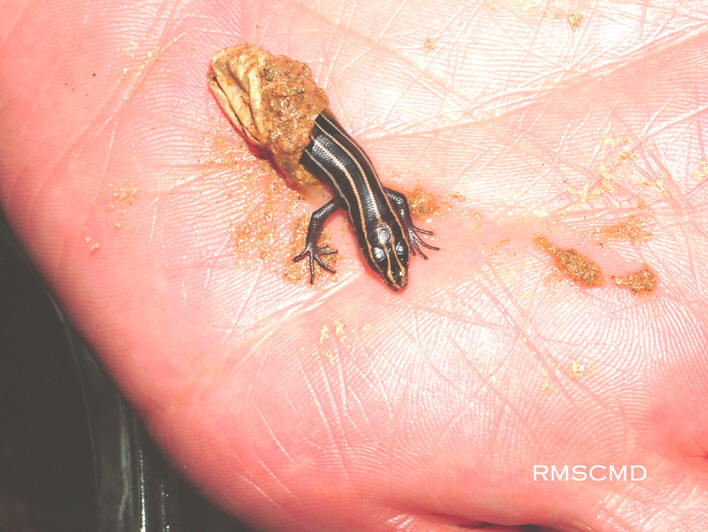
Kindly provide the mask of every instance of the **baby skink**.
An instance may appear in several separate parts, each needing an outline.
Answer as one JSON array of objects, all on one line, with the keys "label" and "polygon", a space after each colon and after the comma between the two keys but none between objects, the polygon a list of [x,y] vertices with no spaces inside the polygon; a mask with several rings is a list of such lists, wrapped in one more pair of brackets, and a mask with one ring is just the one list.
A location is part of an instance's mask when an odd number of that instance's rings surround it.
[{"label": "baby skink", "polygon": [[371,268],[394,290],[402,290],[407,284],[408,256],[418,254],[427,259],[421,248],[438,249],[422,240],[418,234],[433,234],[417,227],[412,222],[407,200],[403,194],[382,186],[369,158],[332,115],[325,92],[317,86],[307,65],[284,56],[277,56],[256,46],[242,44],[221,50],[213,56],[209,85],[221,107],[233,123],[251,143],[268,151],[275,165],[298,186],[308,186],[319,181],[329,185],[334,193],[334,198],[312,214],[307,233],[305,247],[293,260],[298,261],[309,255],[310,283],[314,282],[315,264],[330,272],[335,271],[320,258],[337,252],[333,249],[318,244],[324,223],[339,208],[346,208],[360,248]]},{"label": "baby skink", "polygon": [[305,249],[293,258],[297,262],[309,254],[310,268],[310,283],[314,281],[314,263],[331,272],[335,271],[321,260],[320,256],[336,253],[334,249],[317,244],[325,221],[339,208],[346,208],[360,248],[371,268],[394,290],[398,291],[406,287],[409,254],[418,254],[427,259],[420,246],[435,250],[440,249],[423,241],[417,233],[432,235],[432,232],[418,228],[412,222],[407,200],[403,194],[382,186],[370,159],[326,108],[315,119],[309,142],[305,148],[300,161],[307,170],[323,182],[331,186],[336,196],[312,214],[307,232]]}]

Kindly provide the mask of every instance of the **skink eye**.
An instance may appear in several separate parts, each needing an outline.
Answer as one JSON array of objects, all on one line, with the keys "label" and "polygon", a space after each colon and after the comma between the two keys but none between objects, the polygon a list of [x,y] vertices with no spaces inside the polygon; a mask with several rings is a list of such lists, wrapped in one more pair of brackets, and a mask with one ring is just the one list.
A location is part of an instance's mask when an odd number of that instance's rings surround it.
[{"label": "skink eye", "polygon": [[398,242],[396,245],[396,252],[399,257],[399,258],[403,258],[406,254],[406,250],[402,243]]},{"label": "skink eye", "polygon": [[391,232],[389,228],[386,224],[379,224],[373,231],[371,238],[372,242],[382,246],[386,246],[390,242],[391,238]]}]

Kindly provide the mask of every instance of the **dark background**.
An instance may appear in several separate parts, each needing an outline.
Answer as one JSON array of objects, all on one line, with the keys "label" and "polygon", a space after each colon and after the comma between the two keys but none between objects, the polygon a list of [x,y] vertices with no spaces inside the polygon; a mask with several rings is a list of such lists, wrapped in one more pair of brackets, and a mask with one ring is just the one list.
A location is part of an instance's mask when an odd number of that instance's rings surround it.
[{"label": "dark background", "polygon": [[[248,531],[246,527],[235,522],[205,500],[170,467],[151,441],[136,418],[54,302],[41,279],[26,260],[0,213],[0,532],[64,532],[137,530],[142,527],[147,531]],[[133,502],[118,505],[119,499]]]}]

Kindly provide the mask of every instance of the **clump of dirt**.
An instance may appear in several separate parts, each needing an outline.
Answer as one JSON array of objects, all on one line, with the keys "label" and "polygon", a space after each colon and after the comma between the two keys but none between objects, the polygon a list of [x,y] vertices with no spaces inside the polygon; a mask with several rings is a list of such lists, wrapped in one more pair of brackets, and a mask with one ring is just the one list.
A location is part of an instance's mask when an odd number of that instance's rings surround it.
[{"label": "clump of dirt", "polygon": [[563,275],[581,286],[592,287],[603,286],[604,280],[601,271],[598,265],[573,249],[566,249],[555,247],[545,236],[539,235],[534,236],[534,243],[540,248],[549,254],[554,260],[556,266]]},{"label": "clump of dirt", "polygon": [[598,236],[604,239],[611,240],[626,240],[634,244],[648,240],[653,234],[646,229],[646,222],[640,215],[630,215],[629,217],[617,223],[600,228],[597,232]]},{"label": "clump of dirt", "polygon": [[428,218],[439,213],[441,209],[441,203],[434,195],[428,192],[424,191],[422,187],[418,186],[408,194],[406,194],[409,205],[409,209],[412,216],[422,218]]},{"label": "clump of dirt", "polygon": [[618,287],[628,287],[634,294],[647,294],[653,292],[657,282],[657,278],[655,273],[647,267],[626,276],[612,276],[612,279]]}]

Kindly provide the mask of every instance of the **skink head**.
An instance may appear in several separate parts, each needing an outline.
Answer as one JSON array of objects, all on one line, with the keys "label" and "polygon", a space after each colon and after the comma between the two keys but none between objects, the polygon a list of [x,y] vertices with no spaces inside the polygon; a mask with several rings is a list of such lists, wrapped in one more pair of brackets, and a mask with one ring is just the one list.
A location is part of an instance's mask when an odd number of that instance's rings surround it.
[{"label": "skink head", "polygon": [[407,281],[407,270],[409,254],[409,248],[407,240],[398,224],[390,225],[382,222],[372,229],[367,236],[367,246],[363,251],[372,268],[379,274],[390,288],[397,291],[406,287]]}]

